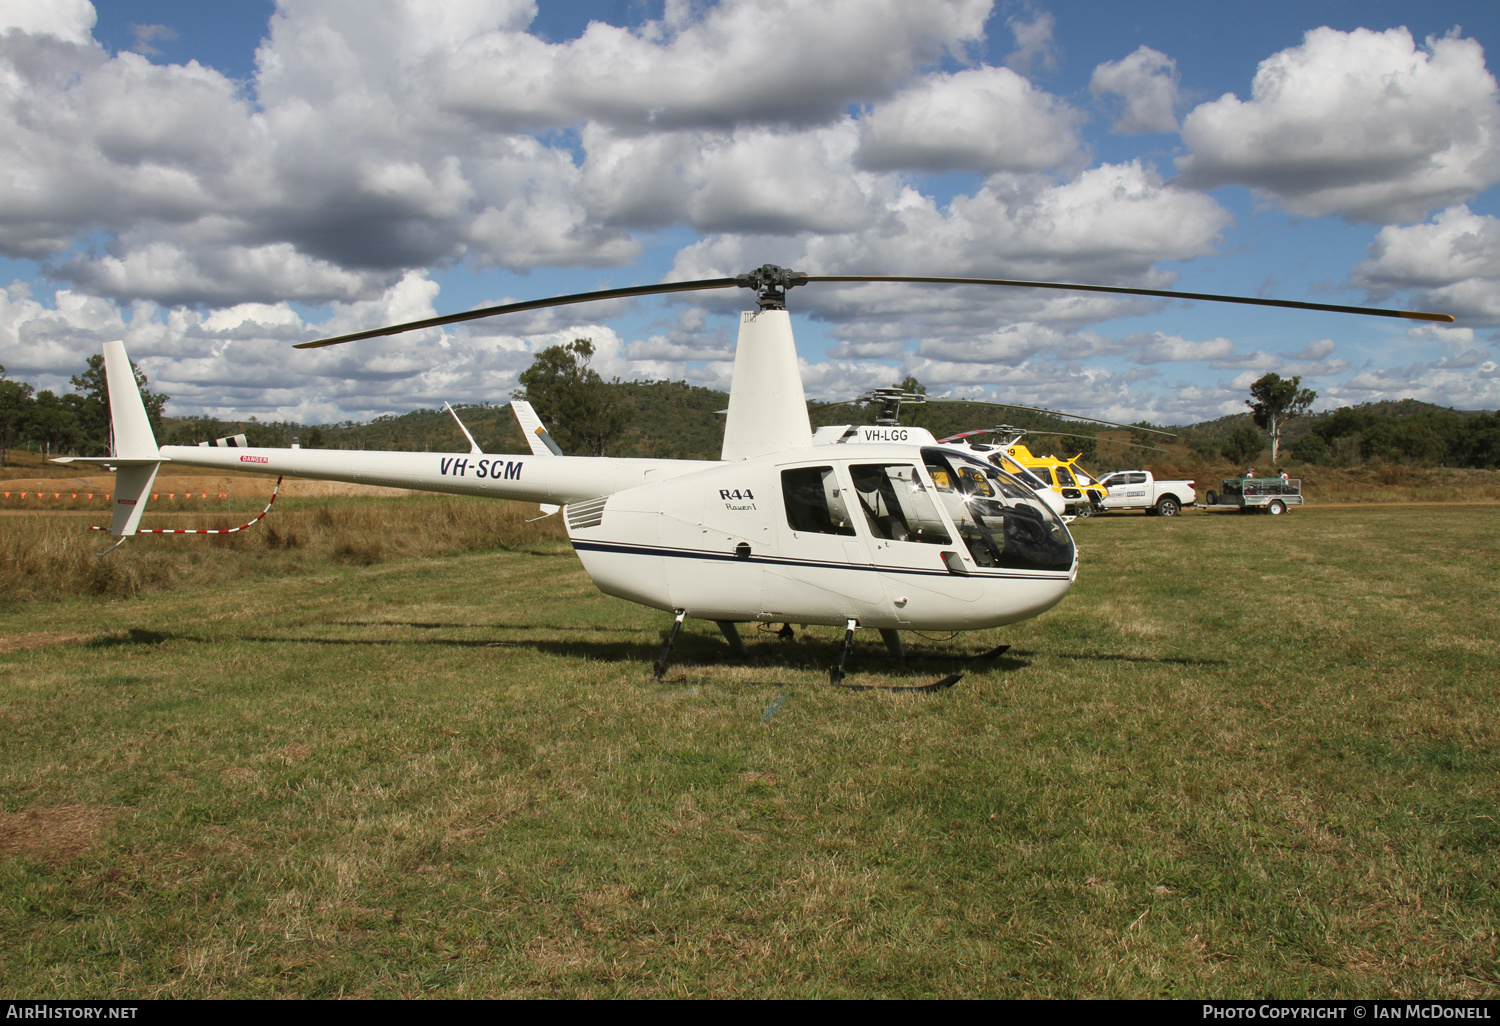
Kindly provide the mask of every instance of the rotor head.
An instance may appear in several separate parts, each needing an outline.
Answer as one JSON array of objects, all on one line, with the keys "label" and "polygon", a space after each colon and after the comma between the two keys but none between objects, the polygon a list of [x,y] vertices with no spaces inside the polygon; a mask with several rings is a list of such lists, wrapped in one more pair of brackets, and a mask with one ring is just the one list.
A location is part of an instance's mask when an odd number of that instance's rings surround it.
[{"label": "rotor head", "polygon": [[870,390],[857,398],[854,402],[878,403],[881,407],[876,419],[876,426],[897,426],[899,422],[899,414],[902,404],[915,405],[927,403],[927,398],[923,395],[892,386]]},{"label": "rotor head", "polygon": [[794,272],[769,263],[752,271],[735,276],[736,286],[754,289],[757,295],[757,304],[761,310],[785,310],[785,290],[808,283],[808,274],[801,272]]}]

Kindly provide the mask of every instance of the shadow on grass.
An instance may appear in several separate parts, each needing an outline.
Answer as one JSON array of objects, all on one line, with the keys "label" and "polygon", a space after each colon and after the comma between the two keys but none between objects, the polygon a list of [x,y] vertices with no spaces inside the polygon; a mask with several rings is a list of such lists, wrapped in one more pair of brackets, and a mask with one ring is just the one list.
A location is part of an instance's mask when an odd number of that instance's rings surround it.
[{"label": "shadow on grass", "polygon": [[422,630],[446,629],[465,630],[479,629],[488,630],[527,630],[586,633],[639,633],[627,628],[614,628],[603,626],[571,626],[525,623],[486,623],[480,624],[456,622],[423,622],[386,620],[368,621],[343,620],[329,622],[333,626],[370,627],[405,627]]},{"label": "shadow on grass", "polygon": [[1111,653],[1076,653],[1054,652],[1053,656],[1060,659],[1065,659],[1086,661],[1143,663],[1209,667],[1234,665],[1236,661],[1221,659],[1204,659],[1181,657],[1161,657],[1133,656]]},{"label": "shadow on grass", "polygon": [[[167,641],[180,639],[182,636],[154,631],[131,628],[122,633],[116,633],[87,642],[87,647],[100,648],[109,648],[133,645],[159,645]],[[182,640],[207,640],[205,639],[187,638]]]},{"label": "shadow on grass", "polygon": [[[232,640],[273,645],[312,645],[322,647],[364,647],[417,646],[459,649],[527,649],[550,656],[609,664],[634,664],[648,672],[660,652],[666,632],[623,628],[542,624],[473,624],[428,622],[348,621],[329,626],[344,627],[403,627],[425,632],[440,630],[479,630],[487,637],[462,638],[426,635],[418,638],[347,638],[285,634],[247,634]],[[824,681],[838,654],[838,640],[804,634],[790,641],[748,638],[748,656],[738,656],[719,638],[704,634],[679,635],[669,669],[669,682],[681,684],[683,672],[760,668],[812,674],[815,681]],[[987,652],[942,651],[926,648],[910,649],[904,659],[895,659],[879,643],[856,645],[846,666],[850,674],[878,675],[898,680],[931,674],[935,670],[972,672],[1013,671],[1030,666],[1029,653],[1013,651],[994,658],[984,658]],[[132,628],[88,643],[103,648],[132,645],[158,645],[171,641],[218,645],[229,639]],[[497,631],[554,635],[560,633],[629,635],[617,640],[556,639],[544,636],[495,637]]]},{"label": "shadow on grass", "polygon": [[[736,669],[760,669],[809,674],[807,681],[735,681],[731,683],[759,686],[827,685],[829,672],[838,657],[839,639],[802,635],[790,641],[746,639],[748,656],[737,656],[724,642],[707,634],[679,638],[664,683],[675,685],[698,683],[692,673]],[[908,650],[904,660],[891,657],[881,642],[856,644],[845,667],[852,685],[868,684],[870,677],[886,678],[885,683],[897,685],[926,684],[934,674],[939,676],[952,672],[975,674],[1024,669],[1032,664],[1015,651],[987,659],[988,648],[972,653],[926,649]],[[659,645],[648,653],[652,662],[660,652]]]}]

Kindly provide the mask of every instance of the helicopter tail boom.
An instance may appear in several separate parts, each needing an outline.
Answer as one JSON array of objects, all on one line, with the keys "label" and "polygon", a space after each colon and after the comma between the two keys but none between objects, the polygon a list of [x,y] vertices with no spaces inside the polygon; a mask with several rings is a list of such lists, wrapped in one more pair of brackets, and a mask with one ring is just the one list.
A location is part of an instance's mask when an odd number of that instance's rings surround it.
[{"label": "helicopter tail boom", "polygon": [[117,471],[111,533],[121,537],[135,534],[162,463],[275,476],[289,476],[453,494],[484,496],[539,503],[549,507],[588,499],[715,465],[708,461],[571,457],[470,453],[356,451],[210,445],[157,447],[123,342],[105,342],[104,351],[116,455],[105,457],[58,457],[52,462],[105,466]]}]

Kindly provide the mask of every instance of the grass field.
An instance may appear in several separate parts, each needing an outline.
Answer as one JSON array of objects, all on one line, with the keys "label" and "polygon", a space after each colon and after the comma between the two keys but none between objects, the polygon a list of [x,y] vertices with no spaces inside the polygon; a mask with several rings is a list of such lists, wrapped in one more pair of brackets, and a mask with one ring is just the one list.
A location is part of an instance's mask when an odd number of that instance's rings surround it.
[{"label": "grass field", "polygon": [[[355,503],[306,509],[297,545],[139,538],[120,551],[138,564],[179,559],[179,570],[99,595],[18,595],[16,571],[0,609],[0,990],[17,997],[372,996],[1496,996],[1500,991],[1500,756],[1500,506],[1307,508],[1282,516],[1101,517],[1074,525],[1084,563],[1073,595],[1040,620],[944,642],[906,636],[917,658],[894,665],[870,631],[852,667],[861,680],[914,683],[965,667],[960,685],[937,695],[834,692],[822,684],[837,632],[813,628],[789,644],[749,632],[750,665],[734,662],[712,624],[690,622],[665,684],[649,677],[667,616],[598,595],[551,524],[484,523],[505,505],[442,499]],[[390,532],[379,551],[340,552],[337,531],[377,535]],[[1004,641],[1015,647],[992,665],[954,661]],[[16,517],[0,531],[51,531]]]}]

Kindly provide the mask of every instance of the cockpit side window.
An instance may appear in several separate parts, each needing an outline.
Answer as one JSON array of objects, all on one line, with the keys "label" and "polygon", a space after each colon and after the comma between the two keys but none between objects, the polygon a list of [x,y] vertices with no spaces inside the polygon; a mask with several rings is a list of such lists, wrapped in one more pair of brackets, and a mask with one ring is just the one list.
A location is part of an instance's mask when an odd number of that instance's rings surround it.
[{"label": "cockpit side window", "polygon": [[845,499],[832,466],[795,468],[782,471],[783,494],[788,524],[793,530],[802,532],[852,536],[856,533],[849,515]]},{"label": "cockpit side window", "polygon": [[948,545],[951,541],[944,521],[914,466],[906,464],[883,464],[879,465],[853,465],[849,468],[857,499],[873,537],[877,539]]}]

